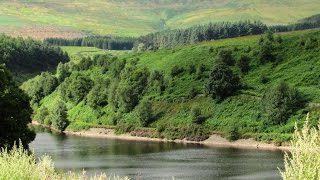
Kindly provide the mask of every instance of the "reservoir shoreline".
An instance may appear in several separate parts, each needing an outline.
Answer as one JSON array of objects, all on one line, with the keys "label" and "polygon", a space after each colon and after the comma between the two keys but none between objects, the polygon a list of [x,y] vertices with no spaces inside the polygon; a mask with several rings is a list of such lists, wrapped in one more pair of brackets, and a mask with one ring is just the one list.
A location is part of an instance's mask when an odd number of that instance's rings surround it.
[{"label": "reservoir shoreline", "polygon": [[[269,150],[276,151],[274,150],[289,151],[291,146],[285,145],[281,145],[281,146],[274,144],[262,142],[257,141],[252,138],[248,139],[241,139],[231,142],[221,136],[217,134],[213,134],[207,139],[203,141],[192,141],[184,139],[180,140],[172,140],[157,138],[144,137],[134,136],[128,133],[119,135],[115,134],[114,129],[102,128],[91,128],[87,130],[77,131],[63,131],[64,134],[70,136],[77,136],[91,138],[117,139],[122,140],[134,141],[155,142],[169,142],[187,144],[199,144],[204,145],[210,147],[222,147],[231,148],[250,149],[265,150]],[[46,128],[50,128],[51,130],[56,131],[56,130],[41,124],[36,121],[32,121],[32,125],[42,126]]]}]

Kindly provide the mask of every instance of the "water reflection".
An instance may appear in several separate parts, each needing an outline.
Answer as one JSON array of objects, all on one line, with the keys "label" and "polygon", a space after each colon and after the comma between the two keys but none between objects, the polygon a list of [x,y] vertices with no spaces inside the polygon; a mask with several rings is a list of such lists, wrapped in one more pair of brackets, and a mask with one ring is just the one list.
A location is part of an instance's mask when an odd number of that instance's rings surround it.
[{"label": "water reflection", "polygon": [[91,174],[106,172],[107,174],[126,175],[133,178],[141,176],[145,179],[172,179],[173,176],[176,179],[280,179],[280,175],[276,167],[282,167],[283,152],[279,152],[251,150],[246,150],[231,148],[210,148],[199,145],[190,145],[170,143],[142,142],[116,140],[87,138],[72,136],[65,136],[51,133],[46,130],[38,130],[36,140],[30,146],[38,157],[46,153],[53,158],[56,167],[60,170],[67,171],[71,170],[80,172],[84,169]]}]

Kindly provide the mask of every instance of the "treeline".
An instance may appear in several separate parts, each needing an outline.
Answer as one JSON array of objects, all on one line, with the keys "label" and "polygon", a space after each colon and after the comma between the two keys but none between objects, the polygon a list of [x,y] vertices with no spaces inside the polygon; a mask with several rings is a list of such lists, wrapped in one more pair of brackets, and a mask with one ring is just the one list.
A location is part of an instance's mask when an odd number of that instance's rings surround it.
[{"label": "treeline", "polygon": [[286,25],[281,25],[271,26],[270,29],[271,30],[274,32],[285,32],[301,30],[311,29],[318,28],[320,27],[320,15],[315,15],[301,20],[294,24]]},{"label": "treeline", "polygon": [[76,46],[95,47],[107,50],[131,50],[133,47],[135,40],[135,38],[126,37],[122,37],[102,36],[87,36],[89,37],[71,39],[55,38],[50,38],[43,40],[47,43],[51,45],[62,46]]},{"label": "treeline", "polygon": [[46,71],[57,66],[59,62],[69,62],[69,57],[67,53],[62,51],[59,47],[54,47],[42,42],[31,39],[15,38],[3,35],[0,35],[0,64],[5,64],[7,68],[14,72],[19,72],[21,71],[31,73],[42,71]]},{"label": "treeline", "polygon": [[253,21],[255,22],[247,21],[242,21],[233,23],[229,22],[211,23],[207,25],[196,26],[189,28],[185,29],[169,30],[161,32],[152,33],[141,37],[137,40],[135,48],[139,51],[155,49],[168,48],[183,44],[190,44],[203,41],[222,39],[242,36],[262,34],[268,29],[266,25],[259,21]]},{"label": "treeline", "polygon": [[252,35],[262,34],[269,30],[276,32],[286,32],[300,30],[311,29],[320,27],[320,15],[317,15],[304,19],[295,24],[285,25],[279,25],[267,27],[268,26],[259,21],[242,21],[233,23],[229,22],[211,23],[207,25],[196,26],[185,29],[170,30],[147,34],[149,35],[142,36],[136,41],[134,49],[137,51],[151,50],[165,48],[170,48],[174,47],[178,45],[188,44],[192,44],[198,42],[230,38]]}]

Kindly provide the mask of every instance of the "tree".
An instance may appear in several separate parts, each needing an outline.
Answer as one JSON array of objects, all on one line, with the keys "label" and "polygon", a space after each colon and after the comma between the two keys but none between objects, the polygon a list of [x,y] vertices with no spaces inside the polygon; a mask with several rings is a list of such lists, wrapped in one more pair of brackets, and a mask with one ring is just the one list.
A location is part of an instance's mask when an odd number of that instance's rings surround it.
[{"label": "tree", "polygon": [[67,108],[64,102],[60,100],[58,100],[55,104],[53,109],[51,113],[51,117],[52,127],[60,131],[64,131],[65,129],[69,124],[69,122],[67,116]]},{"label": "tree", "polygon": [[222,62],[226,64],[226,65],[233,66],[235,63],[235,61],[232,55],[232,51],[228,49],[223,49],[219,51],[216,61],[218,62]]},{"label": "tree", "polygon": [[42,124],[44,124],[45,119],[49,116],[49,109],[48,111],[47,107],[43,106],[41,106],[38,111],[35,117],[36,118],[35,120]]},{"label": "tree", "polygon": [[224,63],[219,62],[212,70],[210,75],[208,84],[207,86],[209,94],[215,99],[219,102],[230,96],[235,94],[237,90],[239,90],[241,86],[239,77],[233,74],[232,70]]},{"label": "tree", "polygon": [[262,109],[266,124],[276,125],[286,123],[290,115],[291,115],[298,109],[299,109],[304,106],[305,102],[305,101],[302,95],[296,89],[291,87],[287,84],[285,82],[281,82],[280,84],[273,88],[269,88],[269,90],[265,92],[265,93],[262,100]]},{"label": "tree", "polygon": [[84,99],[92,88],[93,84],[92,80],[86,76],[79,73],[73,73],[70,77],[66,78],[66,80],[61,84],[60,89],[61,96],[62,96],[64,100],[70,101],[77,104],[78,103]]},{"label": "tree", "polygon": [[238,66],[242,73],[247,73],[250,69],[250,58],[246,55],[241,55],[241,56],[238,62],[237,61],[237,66]]},{"label": "tree", "polygon": [[147,127],[150,123],[152,119],[152,115],[153,113],[152,109],[152,105],[149,101],[143,100],[137,108],[137,113],[140,121],[143,127]]},{"label": "tree", "polygon": [[260,49],[259,53],[260,63],[263,64],[269,62],[273,62],[275,59],[274,51],[274,47],[272,42],[268,40],[264,40],[260,45]]},{"label": "tree", "polygon": [[32,110],[30,106],[29,100],[30,100],[28,96],[14,84],[11,76],[4,66],[5,65],[0,65],[0,147],[7,146],[12,147],[16,141],[17,143],[20,139],[24,147],[28,147],[28,143],[30,143],[35,137],[35,133],[26,126],[31,122],[31,118]]}]

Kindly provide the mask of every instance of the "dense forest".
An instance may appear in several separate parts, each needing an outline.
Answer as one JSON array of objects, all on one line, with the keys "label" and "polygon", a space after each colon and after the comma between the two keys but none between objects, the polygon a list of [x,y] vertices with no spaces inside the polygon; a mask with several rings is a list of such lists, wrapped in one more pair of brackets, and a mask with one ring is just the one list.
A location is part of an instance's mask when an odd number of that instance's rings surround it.
[{"label": "dense forest", "polygon": [[259,38],[254,36],[204,43],[193,46],[184,46],[176,48],[123,55],[118,58],[111,55],[101,55],[85,58],[77,64],[73,63],[59,64],[56,74],[46,72],[24,83],[22,87],[32,99],[32,106],[34,110],[34,116],[39,122],[60,130],[68,129],[77,130],[92,127],[114,127],[117,133],[131,132],[133,135],[177,139],[201,140],[206,139],[211,132],[220,132],[231,140],[243,137],[252,137],[258,140],[280,142],[289,140],[294,129],[294,122],[299,119],[303,119],[305,111],[310,111],[314,115],[311,124],[315,123],[314,119],[318,116],[316,109],[309,109],[306,102],[315,102],[319,101],[317,77],[320,75],[317,66],[319,54],[319,30],[294,33],[285,36],[275,35],[270,31]]},{"label": "dense forest", "polygon": [[44,71],[48,71],[56,68],[60,61],[64,63],[69,61],[69,57],[67,53],[62,51],[60,47],[54,47],[42,42],[31,39],[15,38],[3,35],[0,35],[0,64],[4,64],[13,74],[18,81],[22,82],[29,77],[22,77],[28,74],[37,74]]},{"label": "dense forest", "polygon": [[131,50],[133,47],[134,43],[136,39],[135,38],[121,37],[101,36],[87,36],[89,37],[71,39],[55,38],[48,38],[44,40],[46,42],[51,45],[62,46],[77,46],[96,47],[101,49],[110,50]]}]

